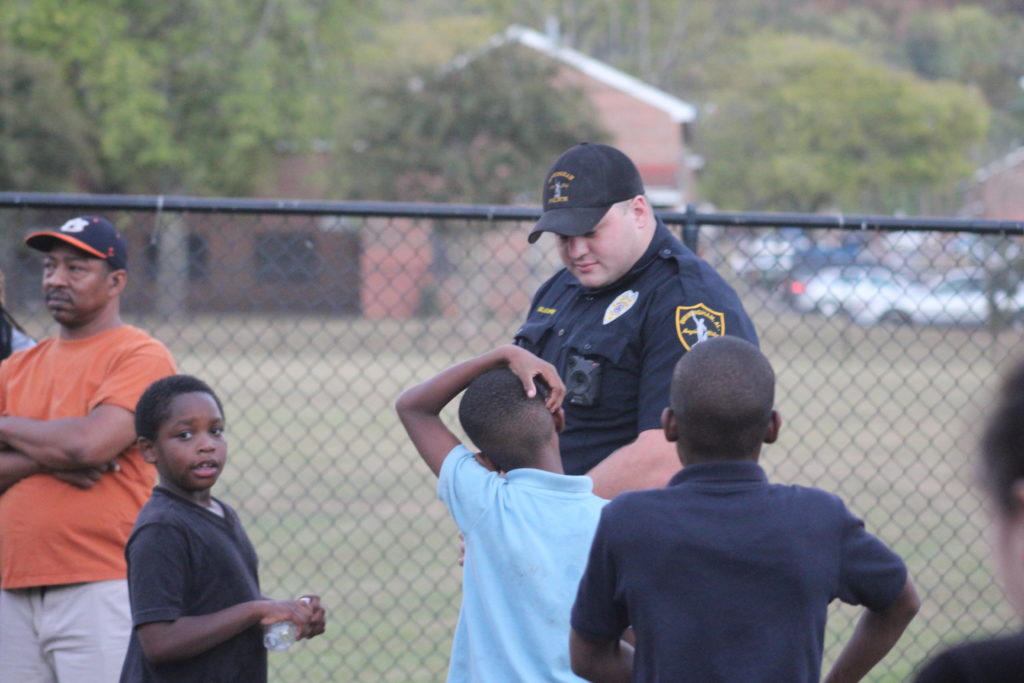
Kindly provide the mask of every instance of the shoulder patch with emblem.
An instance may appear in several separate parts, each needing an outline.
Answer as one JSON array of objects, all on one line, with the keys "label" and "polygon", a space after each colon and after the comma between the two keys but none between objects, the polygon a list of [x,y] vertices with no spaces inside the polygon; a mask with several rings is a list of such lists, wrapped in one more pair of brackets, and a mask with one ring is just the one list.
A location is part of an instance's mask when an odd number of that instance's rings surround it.
[{"label": "shoulder patch with emblem", "polygon": [[725,318],[723,313],[711,309],[702,303],[692,306],[680,306],[676,308],[675,323],[677,335],[683,346],[688,350],[698,343],[712,337],[725,335]]},{"label": "shoulder patch with emblem", "polygon": [[607,324],[617,319],[629,310],[636,302],[639,296],[638,292],[631,290],[627,290],[616,297],[606,309],[603,320],[603,324]]}]

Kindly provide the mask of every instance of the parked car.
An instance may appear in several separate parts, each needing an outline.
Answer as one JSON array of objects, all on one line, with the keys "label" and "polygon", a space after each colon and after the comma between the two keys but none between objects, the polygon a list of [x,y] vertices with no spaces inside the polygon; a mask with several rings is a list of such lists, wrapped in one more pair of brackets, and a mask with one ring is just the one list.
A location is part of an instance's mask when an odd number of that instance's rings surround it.
[{"label": "parked car", "polygon": [[891,320],[899,322],[913,322],[921,324],[983,324],[988,320],[990,313],[983,282],[980,278],[956,278],[941,281],[933,287],[922,287],[918,290],[908,292],[887,311]]},{"label": "parked car", "polygon": [[886,267],[872,264],[850,264],[841,266],[830,266],[817,270],[805,270],[803,276],[796,273],[789,283],[790,304],[797,310],[804,313],[817,312],[827,317],[845,315],[862,322],[871,322],[876,310],[886,310],[889,305],[898,301],[903,292],[914,284]]},{"label": "parked car", "polygon": [[752,237],[742,241],[730,259],[730,265],[735,273],[745,281],[771,289],[778,285],[795,264],[795,259],[802,242],[777,233],[770,233]]},{"label": "parked car", "polygon": [[988,292],[988,284],[983,273],[966,274],[950,272],[927,289],[927,294],[919,300],[905,302],[904,307],[909,309],[909,319],[913,322],[924,324],[984,324],[990,320],[995,305],[1008,321],[1018,324],[1022,323],[1022,311],[1024,307],[1024,289],[1019,288],[1012,296],[1004,291]]},{"label": "parked car", "polygon": [[[858,264],[824,268],[800,278],[796,277],[790,281],[790,302],[800,312],[817,312],[828,317],[843,314],[864,326],[882,322],[933,325],[978,325],[989,321],[991,312],[983,275],[952,275],[926,284],[898,273],[884,266]],[[1004,294],[994,297],[996,303],[1011,319],[1020,321],[1024,295],[1023,291],[1012,299]]]},{"label": "parked car", "polygon": [[837,243],[827,241],[823,243],[811,242],[804,248],[799,249],[794,259],[794,267],[800,269],[819,269],[829,266],[837,266],[854,264],[862,261],[863,246],[864,240],[861,233],[850,233],[841,241]]}]

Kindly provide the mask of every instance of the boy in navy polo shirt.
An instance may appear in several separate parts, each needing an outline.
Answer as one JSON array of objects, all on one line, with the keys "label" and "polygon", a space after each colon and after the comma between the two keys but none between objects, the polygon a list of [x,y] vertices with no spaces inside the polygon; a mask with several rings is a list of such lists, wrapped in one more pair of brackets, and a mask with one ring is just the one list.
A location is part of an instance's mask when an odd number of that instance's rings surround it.
[{"label": "boy in navy polo shirt", "polygon": [[[621,494],[604,509],[572,613],[571,658],[574,672],[593,681],[677,681],[798,682],[819,680],[828,604],[835,598],[867,608],[826,681],[858,681],[892,648],[920,605],[902,560],[870,533],[836,496],[818,489],[770,484],[757,462],[762,444],[776,441],[781,421],[774,405],[774,373],[767,359],[750,343],[734,337],[718,337],[698,343],[675,365],[670,404],[661,417],[665,434],[675,445],[684,468],[666,488]],[[636,651],[618,640],[628,625],[636,634]]]},{"label": "boy in navy polo shirt", "polygon": [[[420,455],[439,479],[437,491],[465,538],[466,550],[463,574],[463,600],[453,643],[448,682],[580,681],[570,670],[568,646],[570,608],[604,500],[594,495],[589,477],[563,475],[557,433],[564,419],[560,405],[566,391],[554,366],[511,344],[448,368],[433,378],[404,391],[395,407]],[[465,431],[482,453],[471,453],[443,423],[439,412],[465,388],[458,415]],[[541,381],[551,388],[545,399]]]}]

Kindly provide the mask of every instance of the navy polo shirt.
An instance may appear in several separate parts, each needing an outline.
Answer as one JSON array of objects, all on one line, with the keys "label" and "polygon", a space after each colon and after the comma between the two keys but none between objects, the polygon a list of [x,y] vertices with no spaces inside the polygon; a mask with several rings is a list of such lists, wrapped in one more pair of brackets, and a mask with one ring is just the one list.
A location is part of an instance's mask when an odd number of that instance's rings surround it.
[{"label": "navy polo shirt", "polygon": [[635,440],[641,431],[660,428],[660,415],[668,403],[671,377],[674,366],[683,353],[702,338],[724,334],[735,335],[757,344],[755,329],[733,288],[706,262],[683,245],[659,220],[652,242],[633,268],[615,283],[595,290],[586,288],[565,268],[546,282],[535,295],[526,321],[516,334],[515,342],[556,366],[568,386],[574,357],[599,368],[597,389],[590,404],[574,402],[570,395],[565,402],[566,424],[559,443],[566,474],[585,474],[613,451]]},{"label": "navy polo shirt", "polygon": [[750,460],[692,464],[676,475],[667,488],[623,493],[604,507],[571,617],[572,627],[584,637],[600,642],[615,639],[631,624],[636,633],[634,681],[690,681],[795,682],[819,681],[827,607],[833,599],[879,611],[888,607],[902,593],[908,572],[900,558],[866,530],[837,496],[819,489],[770,484],[760,466]]}]

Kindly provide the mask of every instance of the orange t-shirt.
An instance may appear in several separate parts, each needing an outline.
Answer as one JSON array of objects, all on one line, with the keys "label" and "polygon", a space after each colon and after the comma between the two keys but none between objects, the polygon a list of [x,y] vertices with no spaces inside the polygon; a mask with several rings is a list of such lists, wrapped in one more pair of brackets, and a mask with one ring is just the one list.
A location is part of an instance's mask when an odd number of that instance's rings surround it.
[{"label": "orange t-shirt", "polygon": [[[120,471],[105,474],[92,489],[82,490],[43,473],[23,478],[0,495],[0,587],[7,589],[119,579],[126,578],[124,548],[139,510],[149,498],[156,474],[152,465],[144,462],[134,445],[119,455]],[[151,382],[175,372],[173,357],[164,345],[135,327],[123,325],[79,341],[51,337],[30,349],[16,353],[0,364],[0,415],[46,420],[85,416],[100,405],[118,406],[133,412],[138,399]]]}]

